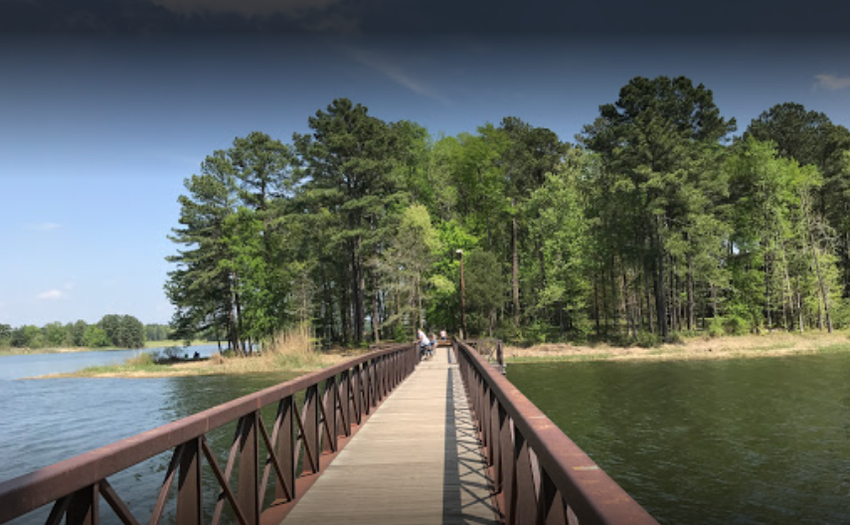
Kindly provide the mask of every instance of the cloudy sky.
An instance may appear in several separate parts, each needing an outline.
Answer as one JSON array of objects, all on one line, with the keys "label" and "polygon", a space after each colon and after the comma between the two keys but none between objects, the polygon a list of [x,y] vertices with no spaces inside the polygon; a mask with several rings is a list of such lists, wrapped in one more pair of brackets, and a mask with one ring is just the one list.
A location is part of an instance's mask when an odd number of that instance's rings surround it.
[{"label": "cloudy sky", "polygon": [[255,129],[289,142],[293,132],[307,132],[307,118],[339,96],[367,105],[371,114],[389,121],[408,119],[424,125],[433,135],[472,132],[480,125],[511,116],[551,129],[568,142],[597,116],[599,105],[615,101],[620,88],[635,76],[684,75],[712,90],[723,116],[736,118],[740,134],[750,121],[774,104],[791,101],[825,113],[835,122],[850,127],[850,39],[844,26],[850,18],[850,2],[838,7],[819,1],[763,8],[740,1],[706,3],[704,12],[682,9],[681,2],[582,3],[522,2],[473,2],[404,0],[0,0],[0,322],[15,326],[82,319],[93,323],[106,313],[132,314],[146,323],[168,321],[172,310],[162,291],[169,267],[164,258],[177,249],[166,237],[176,224],[183,179],[198,171],[202,158]]}]

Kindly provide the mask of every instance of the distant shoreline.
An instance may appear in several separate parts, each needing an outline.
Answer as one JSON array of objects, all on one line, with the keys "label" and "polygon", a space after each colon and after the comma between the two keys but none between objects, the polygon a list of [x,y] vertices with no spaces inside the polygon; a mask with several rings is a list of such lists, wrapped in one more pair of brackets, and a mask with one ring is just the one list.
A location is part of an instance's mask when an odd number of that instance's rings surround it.
[{"label": "distant shoreline", "polygon": [[[28,349],[26,348],[6,348],[0,349],[0,356],[52,354],[59,353],[93,352],[104,351],[127,350],[138,350],[136,349],[131,349],[112,347],[95,348],[85,347],[53,347],[51,348]],[[148,341],[144,344],[146,349],[157,348],[165,348],[175,346],[182,347],[186,347],[185,342],[181,340],[164,340],[162,341]],[[192,341],[188,347],[202,346],[217,343],[214,341]]]},{"label": "distant shoreline", "polygon": [[25,379],[45,379],[75,377],[100,378],[147,378],[245,374],[256,373],[293,372],[305,373],[325,368],[361,354],[366,350],[346,349],[339,349],[334,351],[322,352],[296,352],[280,354],[270,353],[258,356],[224,358],[216,354],[209,358],[197,359],[183,359],[168,363],[155,364],[147,360],[129,359],[121,364],[117,364],[89,367],[73,372],[49,374]]},{"label": "distant shoreline", "polygon": [[714,338],[702,337],[687,337],[680,343],[664,344],[656,347],[614,346],[606,344],[584,345],[558,344],[542,344],[524,348],[506,345],[504,349],[505,361],[509,363],[533,363],[579,361],[657,361],[756,358],[850,352],[850,330],[837,330],[830,334],[825,332],[813,331],[800,334],[796,333],[778,332],[758,335],[728,336]]}]

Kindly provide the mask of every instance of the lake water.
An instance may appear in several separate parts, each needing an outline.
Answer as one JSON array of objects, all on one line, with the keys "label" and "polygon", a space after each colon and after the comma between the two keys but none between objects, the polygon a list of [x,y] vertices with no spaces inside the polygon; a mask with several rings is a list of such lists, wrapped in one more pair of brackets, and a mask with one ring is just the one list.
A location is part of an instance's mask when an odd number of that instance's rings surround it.
[{"label": "lake water", "polygon": [[[104,378],[67,378],[44,380],[18,380],[14,378],[77,370],[84,367],[122,361],[139,351],[110,351],[59,354],[0,356],[0,482],[145,431],[294,377],[294,373],[280,373],[220,376],[139,379]],[[112,477],[110,481],[131,509],[149,508],[161,482],[170,457],[169,452]],[[44,523],[48,508],[10,522],[16,524]],[[204,357],[217,350],[214,345],[186,350],[191,355],[196,349]],[[108,505],[102,505],[103,523],[113,523]],[[232,430],[226,429],[210,439],[229,439]],[[226,442],[215,448],[227,450]],[[150,516],[148,510],[140,512],[140,516]]]},{"label": "lake water", "polygon": [[669,362],[608,362],[511,365],[507,377],[662,524],[850,524],[850,354],[829,354],[760,359]]},{"label": "lake water", "polygon": [[[507,376],[662,524],[850,524],[850,354],[742,360],[639,363],[574,363],[511,365]],[[5,480],[144,431],[291,378],[292,374],[274,374],[144,379],[76,378],[41,380],[14,379],[126,359],[134,351],[0,357],[0,480]],[[121,497],[145,520],[170,458],[169,452],[109,478]],[[216,450],[226,450],[233,429],[209,436]],[[47,508],[11,522],[17,524],[44,523]],[[103,504],[104,523],[116,523]],[[200,349],[204,356],[215,350],[213,346]]]}]

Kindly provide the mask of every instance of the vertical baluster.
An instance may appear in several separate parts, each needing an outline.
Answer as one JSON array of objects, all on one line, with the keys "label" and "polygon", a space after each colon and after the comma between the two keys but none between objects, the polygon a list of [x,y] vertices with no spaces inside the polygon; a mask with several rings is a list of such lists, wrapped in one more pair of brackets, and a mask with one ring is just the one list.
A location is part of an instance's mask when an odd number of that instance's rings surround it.
[{"label": "vertical baluster", "polygon": [[243,417],[242,431],[239,444],[240,454],[239,460],[237,501],[249,524],[259,524],[260,506],[258,471],[259,457],[257,419],[257,411]]},{"label": "vertical baluster", "polygon": [[203,520],[201,479],[200,438],[195,438],[183,444],[183,449],[180,459],[178,486],[176,522],[182,524],[200,524]]},{"label": "vertical baluster", "polygon": [[280,401],[277,420],[279,427],[277,439],[277,456],[284,474],[283,487],[280,483],[276,484],[275,498],[281,500],[289,500],[295,497],[295,472],[296,464],[295,460],[294,433],[293,396],[288,396]]},{"label": "vertical baluster", "polygon": [[99,496],[97,483],[79,490],[71,495],[71,500],[66,515],[66,525],[97,525],[99,522]]}]

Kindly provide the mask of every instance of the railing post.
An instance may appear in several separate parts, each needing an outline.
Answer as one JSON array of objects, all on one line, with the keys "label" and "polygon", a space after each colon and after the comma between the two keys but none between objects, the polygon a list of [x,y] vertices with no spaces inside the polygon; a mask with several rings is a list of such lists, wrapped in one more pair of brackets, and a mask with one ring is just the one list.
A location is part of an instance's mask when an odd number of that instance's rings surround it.
[{"label": "railing post", "polygon": [[200,456],[201,452],[200,443],[200,438],[195,438],[183,444],[183,448],[180,458],[178,485],[176,522],[182,524],[200,524],[203,516],[201,490],[201,465]]}]

